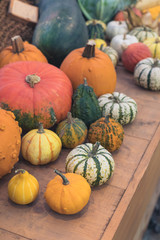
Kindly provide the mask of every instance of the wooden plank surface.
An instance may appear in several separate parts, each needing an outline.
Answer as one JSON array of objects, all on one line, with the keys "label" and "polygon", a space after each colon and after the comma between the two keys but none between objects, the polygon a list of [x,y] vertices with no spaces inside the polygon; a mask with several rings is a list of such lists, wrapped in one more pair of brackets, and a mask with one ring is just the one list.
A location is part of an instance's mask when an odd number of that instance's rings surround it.
[{"label": "wooden plank surface", "polygon": [[[44,166],[34,166],[22,159],[15,165],[15,168],[24,168],[36,177],[40,184],[40,192],[38,197],[35,202],[25,206],[16,205],[8,199],[7,186],[9,179],[14,175],[13,171],[4,177],[0,181],[0,228],[5,231],[5,237],[8,230],[8,240],[12,240],[14,235],[11,235],[11,233],[31,239],[38,240],[53,240],[57,239],[64,240],[70,239],[83,240],[110,240],[109,236],[114,236],[122,220],[137,189],[138,184],[148,167],[158,143],[155,137],[158,130],[159,134],[160,110],[159,112],[160,97],[159,92],[153,92],[145,90],[135,85],[132,74],[126,71],[121,65],[116,68],[118,80],[116,90],[122,92],[135,99],[138,105],[138,113],[134,122],[124,127],[125,134],[124,141],[119,150],[113,153],[115,164],[115,171],[113,176],[108,183],[100,187],[93,188],[90,200],[86,207],[79,213],[73,216],[66,216],[60,215],[52,211],[45,203],[44,194],[47,183],[55,176],[53,172],[54,167],[64,171],[65,167],[65,160],[69,150],[63,149],[58,159],[53,163],[48,164]],[[144,163],[144,157],[146,154],[148,163]],[[140,177],[135,177],[138,171]],[[0,234],[4,237],[1,230]],[[160,135],[156,138],[160,139]]]}]

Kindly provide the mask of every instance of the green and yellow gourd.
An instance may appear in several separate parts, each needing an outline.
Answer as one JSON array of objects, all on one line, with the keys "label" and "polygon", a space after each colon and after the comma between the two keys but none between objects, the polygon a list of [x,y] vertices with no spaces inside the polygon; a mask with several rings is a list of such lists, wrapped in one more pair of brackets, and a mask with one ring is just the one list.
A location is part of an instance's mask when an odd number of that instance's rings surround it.
[{"label": "green and yellow gourd", "polygon": [[82,144],[85,140],[86,139],[88,130],[86,125],[85,124],[82,120],[77,118],[73,118],[71,112],[68,112],[67,117],[68,118],[59,123],[56,129],[56,132],[57,134],[60,138],[62,142],[62,146],[68,148],[73,148],[80,144]]},{"label": "green and yellow gourd", "polygon": [[88,128],[89,126],[89,125],[101,117],[101,111],[100,107],[98,103],[98,100],[92,87],[88,86],[87,81],[87,79],[84,79],[84,84],[80,84],[75,91],[73,95],[73,102],[71,111],[73,117],[81,119],[87,126]]},{"label": "green and yellow gourd", "polygon": [[139,26],[141,27],[136,27],[131,30],[128,34],[131,35],[133,35],[140,41],[138,42],[142,42],[147,39],[154,37],[158,37],[158,36],[157,32],[150,28],[151,27],[143,26]]},{"label": "green and yellow gourd", "polygon": [[116,120],[121,124],[124,125],[133,122],[137,114],[137,105],[134,99],[122,93],[118,92],[114,92],[111,94],[106,94],[102,95],[98,98],[99,106],[101,107],[102,111],[102,116],[105,117],[108,115],[112,118]]},{"label": "green and yellow gourd", "polygon": [[105,39],[105,37],[106,27],[107,27],[105,23],[99,20],[94,19],[86,21],[87,28],[88,32],[88,35],[89,39],[93,39],[91,38],[95,39],[93,38]]},{"label": "green and yellow gourd", "polygon": [[101,146],[99,142],[94,143],[96,144],[88,143],[87,143],[79,145],[72,150],[68,155],[66,159],[66,171],[70,173],[74,173],[82,175],[87,181],[91,186],[95,186],[104,184],[105,183],[109,180],[113,173],[115,164],[112,156],[111,153]]}]

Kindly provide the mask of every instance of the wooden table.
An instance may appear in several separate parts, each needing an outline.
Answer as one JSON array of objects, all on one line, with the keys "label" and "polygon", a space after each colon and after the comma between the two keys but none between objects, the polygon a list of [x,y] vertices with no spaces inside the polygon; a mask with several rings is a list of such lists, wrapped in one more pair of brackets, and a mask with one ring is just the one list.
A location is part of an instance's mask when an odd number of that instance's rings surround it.
[{"label": "wooden table", "polygon": [[36,177],[40,184],[40,192],[36,201],[26,206],[22,206],[14,204],[8,199],[7,188],[8,181],[15,173],[8,174],[0,180],[0,240],[12,240],[19,239],[24,240],[28,239],[41,240],[110,240],[140,240],[148,222],[160,192],[160,92],[153,92],[145,90],[135,85],[132,74],[126,71],[121,64],[116,68],[117,72],[117,84],[116,91],[122,92],[135,99],[138,106],[138,113],[134,122],[124,127],[125,134],[124,141],[119,150],[113,153],[115,164],[115,169],[114,174],[107,184],[93,189],[90,200],[86,207],[78,214],[71,216],[66,216],[60,215],[52,211],[47,205],[44,198],[44,194],[47,183],[56,175],[52,172],[54,168],[64,171],[65,167],[65,160],[69,150],[63,150],[57,160],[53,163],[43,166],[34,166],[22,159],[16,164],[15,168],[23,168],[27,170]]}]

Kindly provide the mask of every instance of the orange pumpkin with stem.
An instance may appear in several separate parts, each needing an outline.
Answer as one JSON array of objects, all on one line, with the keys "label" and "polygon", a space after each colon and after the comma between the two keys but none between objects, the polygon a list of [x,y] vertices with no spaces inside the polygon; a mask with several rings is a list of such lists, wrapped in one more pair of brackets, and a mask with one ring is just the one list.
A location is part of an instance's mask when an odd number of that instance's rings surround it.
[{"label": "orange pumpkin with stem", "polygon": [[2,67],[7,64],[18,61],[35,61],[44,62],[48,62],[46,58],[38,48],[32,44],[31,44],[26,41],[23,42],[22,38],[19,36],[13,36],[15,37],[11,38],[11,46],[9,46],[3,49],[0,53],[0,67]]},{"label": "orange pumpkin with stem", "polygon": [[61,70],[68,76],[72,83],[73,89],[75,90],[78,86],[84,82],[84,78],[86,78],[89,86],[93,88],[96,95],[99,96],[106,93],[111,93],[115,90],[116,84],[116,72],[113,64],[111,60],[108,55],[101,51],[97,48],[95,48],[95,40],[91,40],[87,43],[85,48],[82,48],[76,49],[69,53],[65,59],[63,61],[60,67]]}]

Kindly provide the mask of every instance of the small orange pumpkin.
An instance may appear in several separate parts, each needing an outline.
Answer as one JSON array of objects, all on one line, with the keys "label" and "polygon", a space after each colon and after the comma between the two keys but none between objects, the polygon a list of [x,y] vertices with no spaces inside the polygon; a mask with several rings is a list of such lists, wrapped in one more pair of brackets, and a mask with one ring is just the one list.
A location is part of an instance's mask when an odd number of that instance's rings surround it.
[{"label": "small orange pumpkin", "polygon": [[23,42],[22,38],[19,36],[13,36],[15,37],[11,38],[11,46],[9,46],[3,49],[0,53],[0,67],[2,67],[7,64],[18,61],[35,61],[44,62],[48,62],[46,58],[38,48],[32,44],[28,43],[27,41]]},{"label": "small orange pumpkin", "polygon": [[116,84],[116,73],[115,68],[109,56],[97,48],[95,48],[95,40],[91,40],[86,44],[86,48],[82,48],[76,49],[69,53],[65,59],[63,61],[60,67],[61,70],[68,76],[72,83],[74,91],[81,84],[83,84],[85,78],[87,79],[88,85],[92,87],[97,97],[98,96],[99,96],[106,93],[111,93],[115,90]]}]

